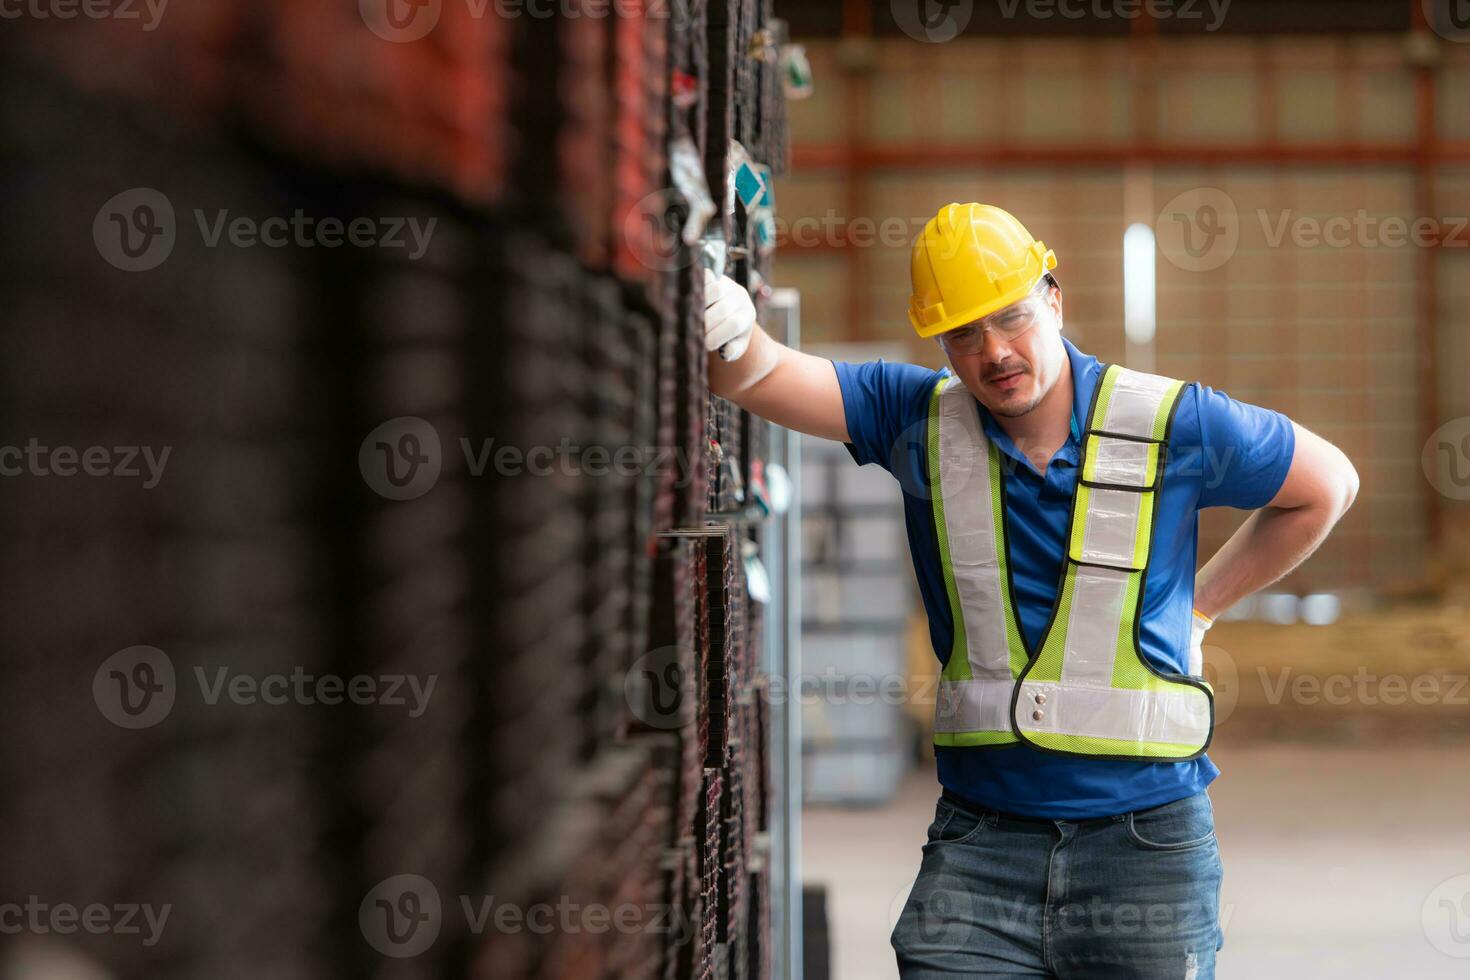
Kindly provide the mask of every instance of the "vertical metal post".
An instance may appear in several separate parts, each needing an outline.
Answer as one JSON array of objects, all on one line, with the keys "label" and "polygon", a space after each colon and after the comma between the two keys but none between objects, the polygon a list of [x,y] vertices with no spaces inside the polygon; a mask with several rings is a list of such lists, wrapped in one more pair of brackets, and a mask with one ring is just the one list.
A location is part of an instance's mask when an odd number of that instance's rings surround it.
[{"label": "vertical metal post", "polygon": [[[799,980],[802,974],[801,827],[802,783],[800,713],[796,689],[801,663],[801,449],[799,433],[773,426],[771,460],[786,469],[791,481],[791,502],[784,514],[774,515],[768,531],[766,552],[773,580],[772,601],[768,609],[765,661],[771,680],[770,738],[774,800],[771,842],[773,973],[776,978]],[[800,345],[799,296],[795,289],[776,288],[768,305],[766,327],[772,336],[791,346]]]}]

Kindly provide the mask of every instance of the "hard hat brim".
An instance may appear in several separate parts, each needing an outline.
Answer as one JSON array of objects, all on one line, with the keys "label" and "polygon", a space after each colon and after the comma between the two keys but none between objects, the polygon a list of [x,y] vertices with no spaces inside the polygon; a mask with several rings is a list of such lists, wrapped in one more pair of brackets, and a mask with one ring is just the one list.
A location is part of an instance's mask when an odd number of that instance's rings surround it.
[{"label": "hard hat brim", "polygon": [[957,312],[942,310],[942,318],[930,324],[924,324],[911,304],[908,314],[910,322],[920,338],[927,339],[966,325],[1000,310],[1027,297],[1056,265],[1054,254],[1048,250],[1043,266],[1043,271],[1035,280],[1004,293],[991,300]]}]

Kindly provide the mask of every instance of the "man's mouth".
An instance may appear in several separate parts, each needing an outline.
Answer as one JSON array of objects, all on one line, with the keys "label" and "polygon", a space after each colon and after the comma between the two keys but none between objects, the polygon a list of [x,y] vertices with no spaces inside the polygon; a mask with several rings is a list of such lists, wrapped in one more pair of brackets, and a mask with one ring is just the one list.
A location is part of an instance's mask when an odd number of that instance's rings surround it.
[{"label": "man's mouth", "polygon": [[1005,392],[1010,393],[1017,389],[1025,375],[1024,370],[1016,370],[988,378],[987,382]]}]

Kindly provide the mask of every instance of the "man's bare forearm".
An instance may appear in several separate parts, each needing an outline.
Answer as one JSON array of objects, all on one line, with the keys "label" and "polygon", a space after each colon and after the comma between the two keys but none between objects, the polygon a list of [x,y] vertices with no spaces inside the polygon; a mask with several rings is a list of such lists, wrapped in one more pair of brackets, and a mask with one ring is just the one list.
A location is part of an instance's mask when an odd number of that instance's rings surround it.
[{"label": "man's bare forearm", "polygon": [[1294,423],[1295,443],[1293,459],[1280,491],[1268,506],[1254,512],[1196,575],[1195,609],[1212,618],[1248,595],[1282,578],[1314,553],[1354,501],[1359,485],[1357,473],[1345,454],[1315,434]]},{"label": "man's bare forearm", "polygon": [[1333,514],[1325,508],[1284,508],[1266,507],[1251,514],[1236,532],[1205,565],[1196,576],[1195,608],[1205,615],[1213,618],[1243,598],[1279,580],[1309,557],[1325,539],[1340,515]]},{"label": "man's bare forearm", "polygon": [[713,393],[742,405],[742,396],[770,374],[779,362],[783,346],[768,336],[758,324],[753,330],[749,347],[741,357],[732,361],[726,361],[715,352],[710,355],[708,361],[708,385]]},{"label": "man's bare forearm", "polygon": [[708,377],[711,391],[734,402],[747,411],[787,428],[822,438],[845,441],[849,439],[841,391],[832,361],[781,345],[756,325],[748,349],[737,360],[725,361],[716,353],[709,354]]}]

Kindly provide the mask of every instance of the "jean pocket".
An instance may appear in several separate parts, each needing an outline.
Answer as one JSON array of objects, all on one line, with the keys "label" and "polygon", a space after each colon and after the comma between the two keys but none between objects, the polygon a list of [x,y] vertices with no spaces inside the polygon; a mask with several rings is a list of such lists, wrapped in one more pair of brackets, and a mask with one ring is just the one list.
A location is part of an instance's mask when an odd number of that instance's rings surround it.
[{"label": "jean pocket", "polygon": [[937,805],[935,819],[928,831],[928,843],[961,843],[971,840],[986,823],[986,818],[954,806],[941,798]]},{"label": "jean pocket", "polygon": [[1157,807],[1130,813],[1126,822],[1128,837],[1137,846],[1150,851],[1180,851],[1204,846],[1216,839],[1212,806],[1206,793],[1202,792],[1193,796]]}]

